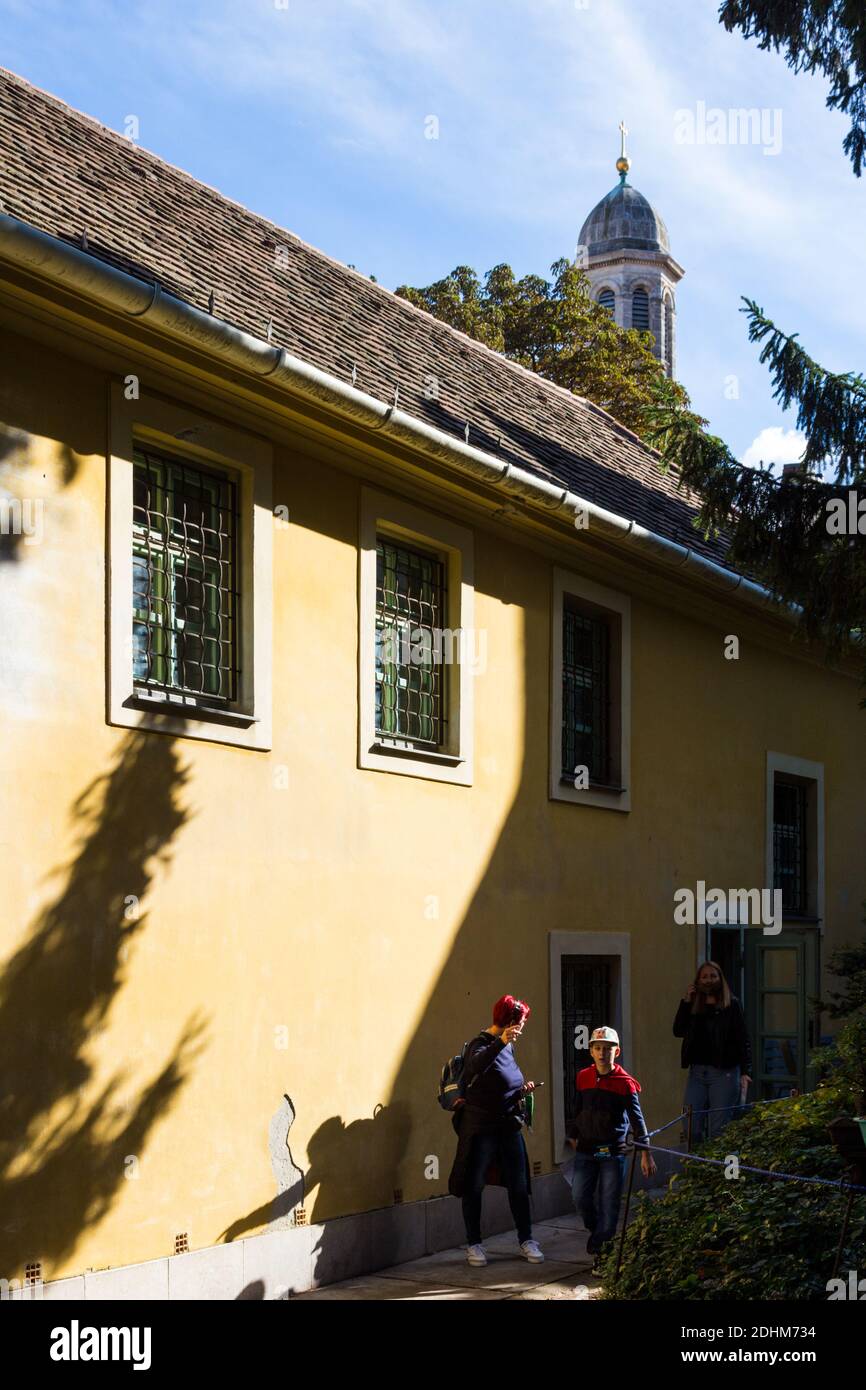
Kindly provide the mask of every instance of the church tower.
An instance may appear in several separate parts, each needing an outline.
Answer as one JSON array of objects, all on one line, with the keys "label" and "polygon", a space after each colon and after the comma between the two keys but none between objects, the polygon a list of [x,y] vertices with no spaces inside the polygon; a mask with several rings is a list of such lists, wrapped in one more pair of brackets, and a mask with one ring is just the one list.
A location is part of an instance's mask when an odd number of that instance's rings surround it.
[{"label": "church tower", "polygon": [[619,326],[652,332],[655,355],[663,362],[667,376],[675,376],[676,318],[675,287],[685,272],[671,255],[667,230],[663,221],[644,196],[626,181],[630,166],[625,147],[627,129],[622,121],[619,128],[622,136],[621,157],[615,162],[620,181],[592,210],[581,229],[576,262],[587,271],[593,299],[609,308]]}]

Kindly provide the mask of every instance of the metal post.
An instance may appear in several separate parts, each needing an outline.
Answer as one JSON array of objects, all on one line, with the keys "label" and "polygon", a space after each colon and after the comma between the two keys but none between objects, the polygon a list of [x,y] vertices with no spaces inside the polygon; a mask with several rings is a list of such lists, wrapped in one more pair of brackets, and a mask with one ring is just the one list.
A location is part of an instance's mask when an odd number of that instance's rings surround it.
[{"label": "metal post", "polygon": [[849,1196],[844,1215],[841,1232],[832,1274],[831,1278],[836,1278],[837,1276],[848,1228],[851,1210],[855,1195],[854,1191],[851,1191]]},{"label": "metal post", "polygon": [[620,1270],[627,1224],[628,1220],[636,1159],[637,1155],[637,1146],[634,1146],[630,1166],[625,1208],[616,1264],[616,1274],[618,1275]]},{"label": "metal post", "polygon": [[687,1112],[687,1152],[692,1153],[693,1137],[693,1107],[691,1103],[686,1106]]}]

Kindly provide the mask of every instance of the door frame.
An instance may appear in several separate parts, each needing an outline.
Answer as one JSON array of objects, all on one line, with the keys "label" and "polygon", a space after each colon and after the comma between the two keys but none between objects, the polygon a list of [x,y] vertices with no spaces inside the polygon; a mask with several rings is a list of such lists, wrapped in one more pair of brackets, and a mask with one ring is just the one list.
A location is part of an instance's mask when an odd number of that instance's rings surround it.
[{"label": "door frame", "polygon": [[800,1089],[807,1092],[814,1089],[816,1082],[815,1072],[808,1060],[812,1051],[818,1044],[816,1012],[809,1008],[808,1000],[818,995],[820,987],[821,949],[820,932],[814,927],[801,927],[790,924],[785,926],[780,934],[766,939],[759,933],[746,937],[745,972],[750,984],[745,1003],[746,1021],[753,1047],[753,1086],[749,1098],[761,1100],[762,1038],[777,1036],[772,1030],[763,1030],[760,1014],[763,997],[764,952],[776,949],[797,950],[798,964],[797,994],[802,997],[797,1020],[796,1038],[799,1061],[797,1082]]},{"label": "door frame", "polygon": [[561,960],[563,956],[601,956],[619,958],[618,980],[612,986],[614,1018],[606,1021],[618,1031],[621,1043],[623,1064],[627,1063],[631,1057],[630,948],[630,933],[580,932],[553,931],[549,935],[550,984],[550,1079],[552,1106],[552,1137],[554,1162],[559,1164],[565,1156],[564,1096],[562,1078],[563,1068]]}]

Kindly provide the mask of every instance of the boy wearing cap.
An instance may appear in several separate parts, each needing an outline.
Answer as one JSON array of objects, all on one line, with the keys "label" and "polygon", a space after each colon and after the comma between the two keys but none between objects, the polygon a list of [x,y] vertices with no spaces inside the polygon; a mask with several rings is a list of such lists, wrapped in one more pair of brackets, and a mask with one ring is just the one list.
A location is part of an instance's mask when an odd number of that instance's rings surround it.
[{"label": "boy wearing cap", "polygon": [[656,1172],[654,1159],[646,1146],[647,1131],[639,1100],[640,1084],[615,1061],[621,1052],[617,1032],[609,1027],[599,1027],[592,1032],[589,1048],[593,1064],[579,1072],[576,1079],[577,1111],[568,1128],[568,1143],[575,1149],[572,1189],[574,1203],[590,1233],[586,1252],[595,1255],[594,1270],[599,1266],[603,1247],[613,1239],[617,1226],[630,1128],[634,1134],[635,1146],[641,1148],[641,1169],[646,1177]]}]

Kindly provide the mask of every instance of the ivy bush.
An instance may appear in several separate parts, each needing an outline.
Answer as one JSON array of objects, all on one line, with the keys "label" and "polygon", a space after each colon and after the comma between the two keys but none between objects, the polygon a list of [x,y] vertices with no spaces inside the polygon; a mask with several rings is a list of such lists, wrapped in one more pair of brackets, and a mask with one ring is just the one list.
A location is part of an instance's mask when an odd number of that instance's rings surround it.
[{"label": "ivy bush", "polygon": [[[840,1180],[848,1175],[826,1128],[837,1115],[857,1112],[866,1053],[866,1018],[860,1016],[845,1023],[833,1047],[816,1056],[828,1073],[816,1091],[800,1097],[753,1107],[740,1119],[729,1124],[717,1139],[703,1144],[695,1153],[720,1160],[736,1154],[742,1169],[739,1178],[726,1178],[723,1167],[683,1159],[663,1199],[637,1195],[635,1215],[627,1230],[620,1274],[615,1273],[618,1239],[601,1268],[604,1297],[619,1299],[698,1300],[827,1299],[848,1192],[742,1172],[745,1164],[781,1173]],[[866,1192],[855,1197],[839,1270],[855,1269],[866,1277]]]}]

